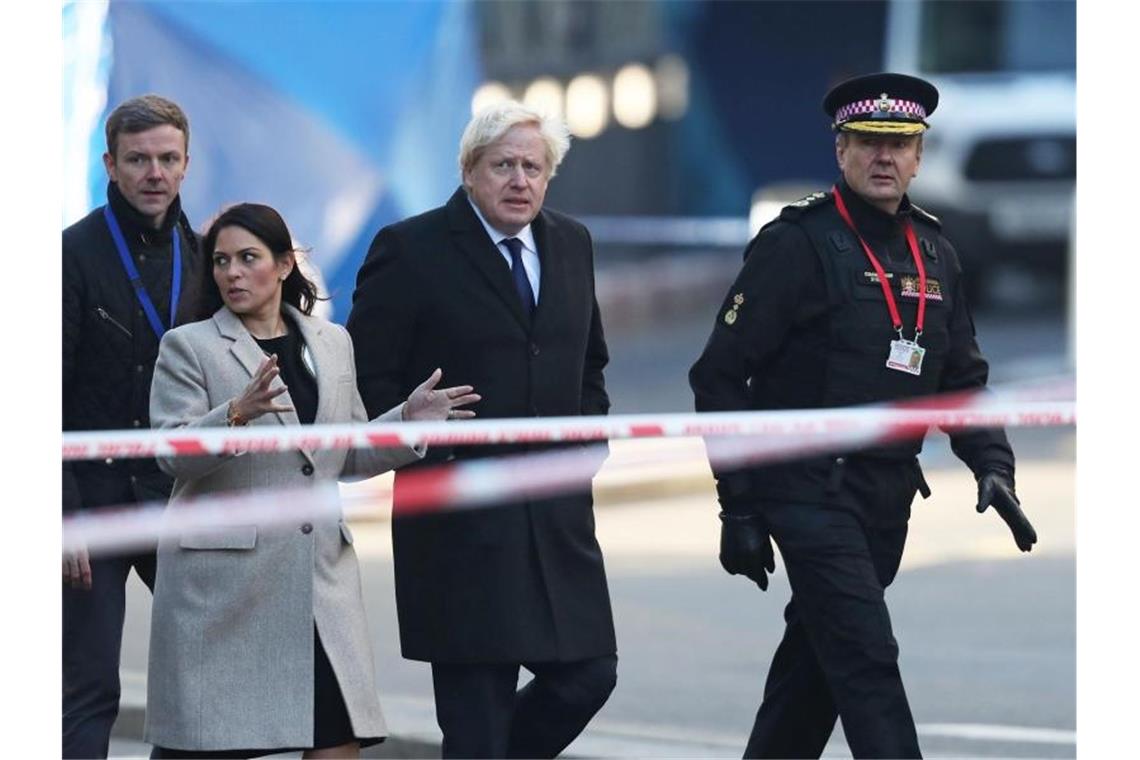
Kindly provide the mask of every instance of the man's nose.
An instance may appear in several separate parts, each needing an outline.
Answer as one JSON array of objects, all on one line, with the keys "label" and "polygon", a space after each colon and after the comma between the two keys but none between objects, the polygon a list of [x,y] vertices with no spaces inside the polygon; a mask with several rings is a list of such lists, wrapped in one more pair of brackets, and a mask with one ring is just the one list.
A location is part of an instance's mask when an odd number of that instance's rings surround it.
[{"label": "man's nose", "polygon": [[162,178],[161,163],[157,158],[147,163],[146,179],[151,180],[158,180]]}]

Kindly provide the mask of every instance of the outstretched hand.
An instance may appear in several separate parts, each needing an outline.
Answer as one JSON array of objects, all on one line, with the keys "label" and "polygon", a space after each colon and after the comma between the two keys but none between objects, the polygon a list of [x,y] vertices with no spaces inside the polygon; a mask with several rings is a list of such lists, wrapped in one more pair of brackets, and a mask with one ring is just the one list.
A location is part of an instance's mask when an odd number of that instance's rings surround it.
[{"label": "outstretched hand", "polygon": [[402,415],[404,420],[413,421],[423,421],[472,418],[476,416],[474,411],[457,408],[480,401],[482,396],[472,392],[474,386],[464,385],[440,389],[434,388],[442,378],[442,370],[437,368],[426,380],[414,389],[407,399]]},{"label": "outstretched hand", "polygon": [[983,513],[991,504],[1008,526],[1019,549],[1024,552],[1030,551],[1037,540],[1037,533],[1021,509],[1011,481],[1004,475],[994,472],[987,472],[978,482],[978,494],[977,513]]},{"label": "outstretched hand", "polygon": [[279,376],[280,372],[276,353],[267,357],[260,365],[249,383],[239,396],[231,402],[231,411],[247,423],[267,413],[284,412],[292,411],[294,407],[274,404],[273,400],[288,390],[284,384],[277,388],[270,388],[273,379]]}]

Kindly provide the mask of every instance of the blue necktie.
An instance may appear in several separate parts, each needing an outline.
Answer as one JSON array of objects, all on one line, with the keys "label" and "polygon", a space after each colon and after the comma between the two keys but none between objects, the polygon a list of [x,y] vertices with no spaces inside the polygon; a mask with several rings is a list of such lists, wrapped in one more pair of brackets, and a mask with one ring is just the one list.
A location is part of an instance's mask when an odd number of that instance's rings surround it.
[{"label": "blue necktie", "polygon": [[515,287],[527,317],[532,317],[535,306],[534,294],[521,258],[522,242],[517,238],[511,237],[502,241],[507,247],[511,256],[511,272]]}]

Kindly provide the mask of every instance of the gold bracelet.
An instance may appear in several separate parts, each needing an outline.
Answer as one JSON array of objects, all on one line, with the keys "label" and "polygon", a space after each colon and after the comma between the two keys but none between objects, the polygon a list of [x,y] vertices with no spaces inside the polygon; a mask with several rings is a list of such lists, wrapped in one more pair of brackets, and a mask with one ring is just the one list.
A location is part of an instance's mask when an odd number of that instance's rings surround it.
[{"label": "gold bracelet", "polygon": [[248,424],[248,420],[235,410],[235,405],[233,401],[228,404],[226,420],[227,426],[231,427],[240,426],[245,426]]}]

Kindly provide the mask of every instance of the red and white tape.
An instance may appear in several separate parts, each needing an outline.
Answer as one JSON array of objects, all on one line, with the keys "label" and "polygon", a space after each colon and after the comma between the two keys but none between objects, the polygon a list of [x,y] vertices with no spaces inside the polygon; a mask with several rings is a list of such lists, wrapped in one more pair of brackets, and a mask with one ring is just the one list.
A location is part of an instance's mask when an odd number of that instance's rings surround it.
[{"label": "red and white tape", "polygon": [[1058,393],[1068,387],[1068,398],[1072,398],[1072,383],[1013,387],[1001,394],[953,393],[893,404],[843,408],[686,414],[564,417],[293,426],[256,425],[243,428],[180,428],[176,429],[70,432],[63,435],[62,458],[68,460],[221,454],[241,452],[272,453],[300,448],[310,450],[385,447],[422,444],[444,446],[593,441],[611,439],[738,435],[786,435],[864,425],[893,425],[907,427],[941,426],[945,428],[1073,424],[1075,420],[1074,403],[1058,400]]},{"label": "red and white tape", "polygon": [[[660,431],[651,435],[707,436],[710,462],[719,470],[834,451],[848,451],[919,436],[929,426],[960,427],[1074,425],[1075,403],[1047,398],[1064,392],[1064,388],[1033,386],[997,395],[958,394],[884,406],[850,409],[686,415],[636,416],[638,426],[646,419],[655,419]],[[551,495],[587,487],[605,459],[605,446],[597,445],[493,458],[463,461],[401,473],[395,512],[399,515],[473,507]],[[339,509],[335,486],[286,495],[269,490],[195,501],[194,509],[163,510],[161,504],[81,513],[64,521],[64,550],[85,546],[92,552],[118,551],[153,543],[160,538],[208,526],[288,523],[317,517]],[[542,440],[583,440],[582,431],[617,430],[615,437],[636,437],[633,424],[617,416],[613,429],[565,425],[582,419],[543,420],[540,428],[534,420],[493,420],[482,423],[500,444],[516,430],[532,435],[537,429],[556,434],[568,431],[574,436]],[[371,501],[364,503],[345,502],[343,511],[350,516],[374,510]],[[657,472],[640,471],[640,476],[658,481],[669,477],[670,462],[662,461]],[[286,450],[296,437],[281,438],[273,451]]]}]

